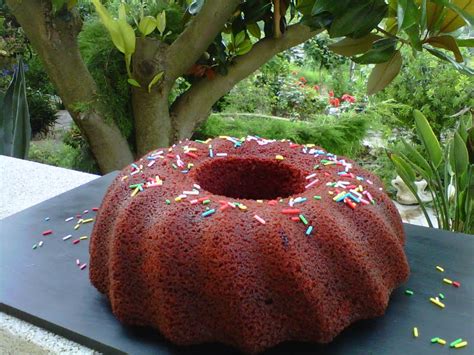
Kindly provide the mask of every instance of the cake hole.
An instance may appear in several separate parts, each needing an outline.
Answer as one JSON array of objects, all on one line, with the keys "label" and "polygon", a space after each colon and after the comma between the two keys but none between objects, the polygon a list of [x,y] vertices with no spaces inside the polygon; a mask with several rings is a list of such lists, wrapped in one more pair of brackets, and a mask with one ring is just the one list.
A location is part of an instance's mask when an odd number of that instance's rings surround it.
[{"label": "cake hole", "polygon": [[295,168],[283,162],[269,159],[245,158],[230,157],[223,159],[217,158],[204,163],[195,171],[195,177],[198,184],[204,189],[214,194],[241,199],[269,199],[283,198],[303,192],[305,180],[303,174]]}]

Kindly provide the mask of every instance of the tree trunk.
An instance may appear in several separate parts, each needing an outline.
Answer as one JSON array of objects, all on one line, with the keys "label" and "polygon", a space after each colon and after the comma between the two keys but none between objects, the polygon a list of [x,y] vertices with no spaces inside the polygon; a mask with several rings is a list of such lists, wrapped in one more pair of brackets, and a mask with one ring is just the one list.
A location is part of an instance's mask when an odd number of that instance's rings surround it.
[{"label": "tree trunk", "polygon": [[112,122],[105,121],[101,114],[101,105],[96,96],[97,88],[81,57],[77,43],[77,37],[82,25],[79,15],[73,13],[68,17],[64,15],[53,16],[51,9],[51,2],[43,0],[8,0],[7,4],[25,32],[42,61],[50,79],[56,88],[63,102],[74,120],[88,141],[93,154],[102,172],[105,173],[122,168],[133,161],[133,156],[126,140],[121,134],[117,126]]},{"label": "tree trunk", "polygon": [[[167,72],[167,66],[165,53],[169,46],[161,41],[151,38],[137,38],[136,49],[133,59],[133,77],[140,83],[141,88],[134,87],[132,91],[132,104],[135,124],[137,153],[140,157],[150,151],[159,147],[169,147],[173,142],[173,130],[172,123],[170,119],[168,97],[170,89],[173,84],[173,80],[168,79]],[[149,84],[159,72],[163,72],[163,77],[149,89]]]}]

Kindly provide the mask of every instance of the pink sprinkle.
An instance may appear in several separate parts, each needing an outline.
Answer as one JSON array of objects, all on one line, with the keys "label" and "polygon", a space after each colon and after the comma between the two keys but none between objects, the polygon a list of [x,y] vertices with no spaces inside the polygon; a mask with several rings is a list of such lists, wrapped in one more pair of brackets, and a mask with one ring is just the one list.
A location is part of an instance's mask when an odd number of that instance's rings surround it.
[{"label": "pink sprinkle", "polygon": [[370,202],[362,198],[360,198],[361,203],[365,204],[366,205],[370,204]]},{"label": "pink sprinkle", "polygon": [[81,265],[80,268],[82,270],[86,268],[87,266],[87,264],[85,263]]},{"label": "pink sprinkle", "polygon": [[190,204],[197,204],[199,201],[196,199],[194,199],[190,201]]},{"label": "pink sprinkle", "polygon": [[461,286],[460,282],[454,281],[452,283],[453,286],[459,288]]},{"label": "pink sprinkle", "polygon": [[47,230],[43,232],[42,233],[43,237],[44,236],[52,234],[54,232],[51,230]]},{"label": "pink sprinkle", "polygon": [[262,224],[265,224],[266,222],[264,219],[257,215],[254,215],[254,218]]},{"label": "pink sprinkle", "polygon": [[319,182],[319,179],[316,179],[314,180],[305,186],[305,189],[307,189],[312,186],[318,182]]},{"label": "pink sprinkle", "polygon": [[270,200],[269,202],[268,200],[268,205],[274,206],[277,205],[278,201],[276,200]]},{"label": "pink sprinkle", "polygon": [[92,211],[98,211],[99,208],[98,207],[94,207],[93,206]]},{"label": "pink sprinkle", "polygon": [[367,179],[368,180],[366,180],[368,184],[372,185],[374,183],[372,181]]},{"label": "pink sprinkle", "polygon": [[314,173],[312,174],[311,174],[305,177],[307,178],[304,178],[308,180],[316,176],[318,174]]},{"label": "pink sprinkle", "polygon": [[218,209],[222,211],[230,207],[231,206],[227,203],[224,204]]},{"label": "pink sprinkle", "polygon": [[77,239],[72,242],[74,244],[78,244],[80,241],[80,239]]},{"label": "pink sprinkle", "polygon": [[156,161],[155,160],[151,160],[147,165],[149,167],[150,167],[154,165]]},{"label": "pink sprinkle", "polygon": [[76,259],[76,265],[80,266],[78,265],[80,265],[80,260],[78,259]]}]

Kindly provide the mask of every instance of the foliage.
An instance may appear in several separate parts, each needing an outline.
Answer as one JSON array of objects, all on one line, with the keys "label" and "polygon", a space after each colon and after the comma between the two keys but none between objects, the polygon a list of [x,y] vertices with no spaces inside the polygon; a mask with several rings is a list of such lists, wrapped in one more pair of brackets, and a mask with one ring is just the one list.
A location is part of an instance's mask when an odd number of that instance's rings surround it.
[{"label": "foliage", "polygon": [[86,172],[95,174],[99,174],[99,168],[92,154],[89,146],[87,142],[81,134],[77,126],[73,126],[71,130],[67,132],[63,138],[63,144],[69,148],[65,148],[66,150],[71,148],[74,153],[72,161],[70,168]]},{"label": "foliage", "polygon": [[0,154],[24,159],[27,157],[31,136],[30,118],[29,114],[27,97],[23,62],[20,58],[11,82],[5,94],[1,99],[0,120]]},{"label": "foliage", "polygon": [[303,48],[305,53],[305,58],[307,58],[312,62],[311,64],[320,69],[324,68],[328,70],[333,70],[339,66],[347,63],[348,61],[347,57],[342,56],[335,53],[331,51],[329,47],[330,41],[327,35],[322,35],[320,36],[311,38],[303,44]]},{"label": "foliage", "polygon": [[130,88],[127,82],[127,76],[123,58],[119,56],[111,41],[105,28],[95,19],[89,19],[85,24],[78,38],[81,53],[88,68],[98,87],[98,99],[102,102],[106,119],[115,121],[121,132],[129,141],[133,141],[133,116],[131,104],[131,97]]},{"label": "foliage", "polygon": [[[384,92],[377,95],[377,100],[386,100],[390,99],[399,104],[418,108],[427,118],[438,137],[444,129],[454,126],[455,118],[450,117],[466,107],[474,107],[474,87],[469,77],[460,74],[449,64],[434,60],[427,54],[420,54],[413,62],[403,68],[398,78]],[[400,125],[411,129],[414,125],[412,109],[396,110]]]},{"label": "foliage", "polygon": [[470,163],[468,147],[468,139],[472,139],[472,118],[461,119],[458,128],[443,149],[433,132],[425,116],[419,111],[415,110],[414,115],[417,134],[419,139],[422,143],[424,154],[420,154],[410,143],[403,141],[407,154],[391,152],[389,156],[397,172],[418,201],[431,228],[433,225],[426,211],[426,206],[419,197],[414,183],[417,175],[426,180],[433,199],[435,212],[437,216],[439,226],[443,229],[467,233],[474,233],[474,220],[473,216],[474,196],[474,164]]},{"label": "foliage", "polygon": [[27,94],[32,134],[34,136],[40,134],[45,135],[51,130],[55,123],[57,119],[56,115],[56,105],[51,102],[51,97],[42,93],[41,91],[36,91],[28,90]]},{"label": "foliage", "polygon": [[335,154],[355,155],[361,146],[361,142],[366,134],[368,125],[366,120],[360,116],[351,114],[347,114],[339,119],[329,116],[321,116],[311,121],[307,122],[290,121],[278,119],[244,118],[236,118],[234,119],[224,118],[216,114],[210,117],[205,123],[198,128],[192,139],[204,139],[224,135],[239,137],[250,135],[256,135],[271,139],[289,139],[298,143],[314,143]]}]

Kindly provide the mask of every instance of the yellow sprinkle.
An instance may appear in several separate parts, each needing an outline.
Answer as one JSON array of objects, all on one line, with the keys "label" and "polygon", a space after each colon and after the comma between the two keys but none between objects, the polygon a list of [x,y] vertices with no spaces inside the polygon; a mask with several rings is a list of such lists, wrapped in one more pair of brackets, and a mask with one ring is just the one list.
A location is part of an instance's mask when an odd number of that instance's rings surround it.
[{"label": "yellow sprinkle", "polygon": [[197,151],[197,148],[193,147],[191,147],[186,150],[190,151],[188,152]]},{"label": "yellow sprinkle", "polygon": [[340,193],[333,197],[334,202],[335,201],[347,193],[344,191]]},{"label": "yellow sprinkle", "polygon": [[238,204],[239,209],[243,210],[247,210],[247,206],[246,206],[242,204]]},{"label": "yellow sprinkle", "polygon": [[455,345],[454,347],[456,348],[460,348],[464,347],[468,345],[468,342],[466,341],[462,341],[464,342],[461,342]]},{"label": "yellow sprinkle", "polygon": [[284,157],[281,155],[276,155],[275,158],[277,160],[284,160]]},{"label": "yellow sprinkle", "polygon": [[121,180],[122,181],[123,181],[129,177],[126,175],[122,177]]},{"label": "yellow sprinkle", "polygon": [[134,197],[139,192],[139,188],[137,188],[139,187],[135,188],[131,194],[131,197]]},{"label": "yellow sprinkle", "polygon": [[445,308],[445,305],[441,302],[440,301],[435,299],[436,298],[430,298],[430,301],[434,304],[440,307],[441,308]]},{"label": "yellow sprinkle", "polygon": [[179,202],[183,199],[179,196],[175,198],[176,203],[177,202]]},{"label": "yellow sprinkle", "polygon": [[263,203],[263,200],[256,200],[257,203]]},{"label": "yellow sprinkle", "polygon": [[94,219],[92,218],[88,218],[90,219],[86,219],[82,221],[83,225],[85,223],[89,223],[94,221]]},{"label": "yellow sprinkle", "polygon": [[418,337],[419,335],[418,329],[419,328],[415,327],[413,329],[413,335],[414,337]]},{"label": "yellow sprinkle", "polygon": [[85,240],[89,238],[86,236],[82,236],[78,239],[83,240]]},{"label": "yellow sprinkle", "polygon": [[209,138],[205,141],[206,144],[210,142],[210,141],[213,139]]},{"label": "yellow sprinkle", "polygon": [[84,220],[82,218],[78,220],[77,224],[79,224],[83,223]]},{"label": "yellow sprinkle", "polygon": [[307,144],[304,146],[309,147],[313,147],[316,145],[314,144]]},{"label": "yellow sprinkle", "polygon": [[333,195],[335,193],[332,191],[328,191],[328,194]]},{"label": "yellow sprinkle", "polygon": [[224,136],[219,136],[220,139],[225,139],[229,137],[227,136],[222,135]]},{"label": "yellow sprinkle", "polygon": [[79,229],[80,225],[81,224],[76,224],[74,228],[75,230]]},{"label": "yellow sprinkle", "polygon": [[359,184],[358,189],[361,193],[363,190],[363,189],[362,185],[360,185]]},{"label": "yellow sprinkle", "polygon": [[452,280],[445,278],[444,277],[443,282],[444,282],[448,284],[452,284]]},{"label": "yellow sprinkle", "polygon": [[446,344],[446,340],[439,338],[437,339],[437,343],[442,344],[440,345],[445,345]]},{"label": "yellow sprinkle", "polygon": [[440,266],[436,266],[436,269],[441,272],[444,272],[445,271],[444,268],[443,268]]}]

